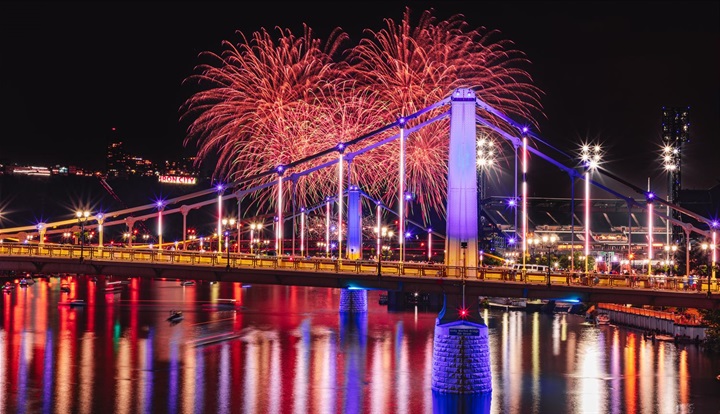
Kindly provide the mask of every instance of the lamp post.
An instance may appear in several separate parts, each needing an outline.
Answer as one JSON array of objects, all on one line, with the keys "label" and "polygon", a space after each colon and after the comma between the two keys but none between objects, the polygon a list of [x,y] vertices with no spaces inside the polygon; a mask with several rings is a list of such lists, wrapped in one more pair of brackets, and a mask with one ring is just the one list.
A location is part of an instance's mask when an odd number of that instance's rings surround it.
[{"label": "lamp post", "polygon": [[381,276],[383,249],[386,247],[382,245],[385,238],[391,238],[395,235],[393,231],[388,231],[388,227],[384,226],[380,229],[376,228],[374,229],[378,236],[378,276]]},{"label": "lamp post", "polygon": [[708,255],[708,261],[709,267],[707,271],[708,285],[707,295],[711,295],[711,274],[712,270],[710,269],[714,267],[714,260],[712,260],[713,255],[714,257],[715,244],[706,243],[702,243],[701,247],[705,253],[709,248],[712,251]]},{"label": "lamp post", "polygon": [[90,215],[90,212],[86,210],[77,210],[76,215],[77,219],[80,226],[80,239],[81,249],[80,262],[84,261],[84,238],[85,224],[87,220]]},{"label": "lamp post", "polygon": [[589,271],[590,241],[590,178],[592,170],[596,169],[600,163],[601,153],[601,149],[600,145],[591,146],[586,144],[581,147],[581,161],[585,170],[585,208],[584,215],[585,221],[584,225],[585,229],[585,272],[586,278]]},{"label": "lamp post", "polygon": [[254,234],[255,230],[258,230],[258,232],[262,229],[263,225],[262,223],[251,223],[250,226],[250,254],[253,254],[253,244],[255,243]]},{"label": "lamp post", "polygon": [[677,245],[666,245],[665,244],[664,249],[666,253],[666,259],[665,261],[668,266],[669,264],[669,269],[665,272],[669,275],[667,276],[672,276],[672,272],[674,263],[674,257],[676,253],[677,249]]},{"label": "lamp post", "polygon": [[546,250],[547,258],[547,272],[546,281],[548,288],[551,284],[551,280],[550,276],[551,270],[551,254],[552,246],[557,242],[558,238],[556,235],[542,235],[542,242],[543,246]]},{"label": "lamp post", "polygon": [[222,224],[225,230],[225,244],[227,257],[227,261],[226,270],[229,271],[230,269],[230,257],[229,238],[231,229],[235,226],[236,220],[233,218],[222,218]]}]

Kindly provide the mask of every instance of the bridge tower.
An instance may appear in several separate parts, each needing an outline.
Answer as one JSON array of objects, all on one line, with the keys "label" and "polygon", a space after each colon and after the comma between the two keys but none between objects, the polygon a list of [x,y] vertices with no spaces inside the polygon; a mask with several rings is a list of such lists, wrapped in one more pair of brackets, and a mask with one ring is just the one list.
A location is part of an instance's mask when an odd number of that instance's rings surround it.
[{"label": "bridge tower", "polygon": [[[478,258],[478,226],[476,157],[476,100],[473,90],[461,88],[455,91],[451,98],[450,141],[449,146],[446,240],[446,263],[449,277],[464,278],[477,276]],[[450,288],[445,292],[444,305],[436,321],[433,346],[433,364],[431,386],[435,392],[457,394],[485,394],[492,391],[489,353],[488,328],[482,321],[479,313],[478,298],[466,298],[464,294],[464,283],[460,283],[456,291]]]},{"label": "bridge tower", "polygon": [[451,101],[450,139],[449,149],[448,172],[446,238],[445,247],[445,261],[450,276],[459,276],[463,273],[468,277],[473,277],[477,275],[478,258],[478,225],[477,202],[476,148],[475,93],[469,89],[459,89],[454,92]]}]

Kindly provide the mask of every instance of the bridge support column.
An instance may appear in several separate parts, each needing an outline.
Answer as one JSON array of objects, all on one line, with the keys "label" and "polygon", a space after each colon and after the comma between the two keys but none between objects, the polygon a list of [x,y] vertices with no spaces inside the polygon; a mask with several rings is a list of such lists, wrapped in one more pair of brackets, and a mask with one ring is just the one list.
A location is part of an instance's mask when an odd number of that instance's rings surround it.
[{"label": "bridge support column", "polygon": [[476,146],[475,93],[469,89],[458,89],[453,94],[451,100],[450,140],[449,147],[447,201],[447,212],[445,253],[445,263],[448,267],[448,276],[460,276],[464,274],[468,277],[476,277],[478,264],[478,218],[477,203]]},{"label": "bridge support column", "polygon": [[367,312],[367,291],[362,289],[342,289],[340,298],[339,311],[342,312],[347,312],[356,313]]},{"label": "bridge support column", "polygon": [[355,260],[362,259],[362,224],[361,219],[362,209],[360,197],[360,191],[358,187],[354,185],[350,185],[348,193],[348,205],[347,214],[348,228],[347,251],[346,253],[349,260]]},{"label": "bridge support column", "polygon": [[445,304],[437,319],[435,330],[433,348],[433,364],[431,384],[433,391],[452,394],[476,394],[491,393],[492,389],[488,335],[488,328],[480,319],[476,300],[472,309],[467,309],[467,316],[461,317],[459,310],[463,310],[461,296],[446,294],[445,299]]}]

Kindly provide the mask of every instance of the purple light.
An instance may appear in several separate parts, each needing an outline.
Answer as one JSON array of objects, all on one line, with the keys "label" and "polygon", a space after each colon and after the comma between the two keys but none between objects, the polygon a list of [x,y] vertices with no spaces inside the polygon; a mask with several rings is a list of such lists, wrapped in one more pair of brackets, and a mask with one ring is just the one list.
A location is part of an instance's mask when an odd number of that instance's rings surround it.
[{"label": "purple light", "polygon": [[222,184],[218,184],[216,187],[217,191],[220,192],[224,191],[224,185]]},{"label": "purple light", "polygon": [[514,245],[516,241],[515,238],[510,238],[508,241],[509,244]]},{"label": "purple light", "polygon": [[650,192],[648,193],[647,194],[647,198],[650,200],[654,199],[655,196],[654,193]]},{"label": "purple light", "polygon": [[338,144],[337,144],[336,148],[340,151],[344,150],[345,146],[344,143],[340,143]]},{"label": "purple light", "polygon": [[522,130],[523,133],[527,133],[528,131],[528,127],[523,127]]},{"label": "purple light", "polygon": [[282,165],[280,165],[276,167],[276,171],[279,173],[282,173],[285,169],[286,168]]},{"label": "purple light", "polygon": [[305,207],[301,207],[300,210],[301,212],[305,212],[306,211]]},{"label": "purple light", "polygon": [[718,222],[719,221],[716,220],[712,221],[711,226],[711,227],[715,228],[718,227]]},{"label": "purple light", "polygon": [[432,232],[432,228],[429,228],[427,229],[428,233]]},{"label": "purple light", "polygon": [[412,194],[408,193],[406,193],[405,196],[405,200],[411,200],[412,198]]},{"label": "purple light", "polygon": [[510,206],[514,206],[516,205],[516,201],[515,199],[512,199],[508,200],[508,205]]},{"label": "purple light", "polygon": [[405,234],[405,238],[409,238],[411,237],[411,233],[410,232],[406,232]]},{"label": "purple light", "polygon": [[164,202],[163,200],[159,200],[156,202],[156,206],[159,208],[163,207]]}]

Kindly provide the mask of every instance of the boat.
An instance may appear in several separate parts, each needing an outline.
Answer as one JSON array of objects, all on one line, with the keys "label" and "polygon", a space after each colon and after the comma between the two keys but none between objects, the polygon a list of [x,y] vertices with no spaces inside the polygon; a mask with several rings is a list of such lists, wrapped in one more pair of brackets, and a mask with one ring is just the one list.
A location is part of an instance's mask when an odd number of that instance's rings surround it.
[{"label": "boat", "polygon": [[86,306],[86,302],[82,299],[72,299],[67,301],[58,303],[59,306],[82,307]]},{"label": "boat", "polygon": [[184,280],[186,281],[181,281],[180,284],[182,286],[194,286],[195,284],[195,282],[191,280]]},{"label": "boat", "polygon": [[177,322],[181,321],[184,317],[182,311],[172,310],[171,312],[170,310],[170,315],[166,320],[169,322]]},{"label": "boat", "polygon": [[600,313],[595,317],[595,321],[597,325],[608,325],[610,322],[610,318],[609,314],[605,313]]},{"label": "boat", "polygon": [[70,286],[67,284],[61,284],[60,289],[61,292],[68,293],[70,292]]},{"label": "boat", "polygon": [[215,301],[208,303],[203,304],[202,307],[205,310],[219,310],[217,311],[226,310],[235,310],[241,308],[238,304],[236,299],[216,299]]},{"label": "boat", "polygon": [[9,282],[7,282],[3,285],[2,289],[7,293],[9,293],[15,290],[15,285]]},{"label": "boat", "polygon": [[23,287],[27,287],[32,285],[35,283],[34,279],[30,278],[31,279],[26,278],[22,278],[19,283],[20,286]]},{"label": "boat", "polygon": [[194,340],[189,341],[188,344],[197,347],[226,341],[238,338],[241,336],[240,333],[231,331],[229,332],[219,333],[202,337]]},{"label": "boat", "polygon": [[492,309],[498,309],[508,311],[513,310],[517,310],[526,311],[526,306],[527,300],[524,298],[513,298],[491,297],[481,298],[480,301],[482,303],[486,306]]},{"label": "boat", "polygon": [[113,281],[111,282],[107,282],[106,284],[105,291],[109,292],[113,292],[122,290],[124,285],[130,284],[129,283],[129,281]]},{"label": "boat", "polygon": [[388,295],[386,294],[380,294],[379,299],[379,304],[382,305],[387,305],[388,303]]}]

